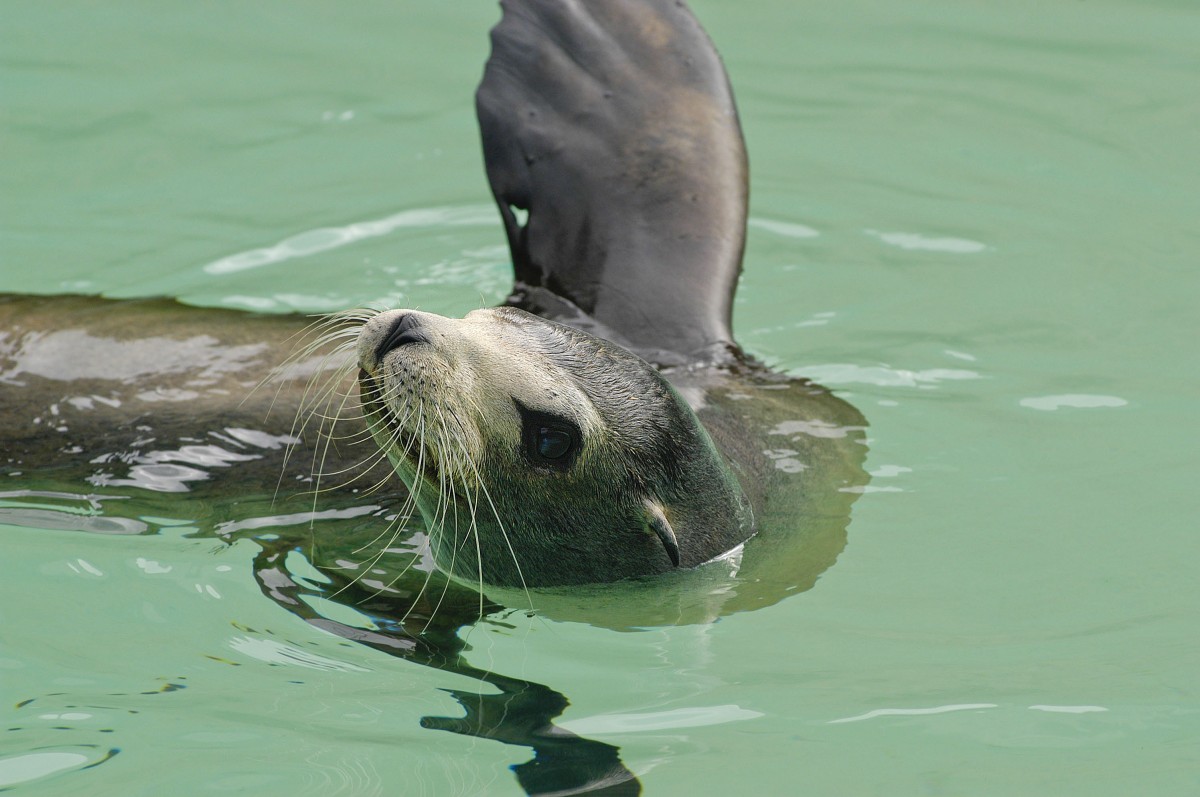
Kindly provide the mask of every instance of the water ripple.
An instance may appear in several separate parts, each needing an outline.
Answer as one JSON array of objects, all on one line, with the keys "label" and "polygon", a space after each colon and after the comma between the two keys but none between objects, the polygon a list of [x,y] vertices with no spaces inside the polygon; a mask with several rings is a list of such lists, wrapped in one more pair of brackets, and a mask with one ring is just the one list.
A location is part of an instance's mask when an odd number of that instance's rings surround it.
[{"label": "water ripple", "polygon": [[1086,705],[1033,705],[1028,708],[1034,710],[1053,713],[1061,713],[1076,714],[1106,712],[1110,710],[1102,706]]},{"label": "water ripple", "polygon": [[760,229],[785,237],[796,238],[810,238],[820,236],[819,231],[806,225],[769,219],[752,217],[747,222],[749,227]]},{"label": "water ripple", "polygon": [[841,363],[806,366],[800,369],[804,376],[825,385],[859,383],[887,387],[923,387],[946,381],[971,380],[984,378],[981,374],[972,370],[939,368],[919,370],[893,368],[885,365],[869,366]]},{"label": "water ripple", "polygon": [[1081,394],[1063,394],[1027,398],[1021,399],[1019,403],[1022,407],[1045,411],[1052,411],[1064,408],[1113,408],[1127,406],[1128,402],[1120,397],[1105,395]]},{"label": "water ripple", "polygon": [[61,772],[88,768],[99,765],[116,755],[118,751],[96,745],[78,745],[53,748],[42,748],[37,751],[0,758],[0,790],[48,777]]},{"label": "water ripple", "polygon": [[368,670],[353,664],[336,660],[289,645],[270,640],[258,639],[245,636],[232,638],[229,642],[229,646],[236,651],[265,663],[277,665],[291,665],[326,671],[355,672],[368,672]]},{"label": "water ripple", "polygon": [[380,219],[356,222],[340,227],[326,227],[305,231],[285,239],[275,245],[243,251],[206,264],[202,269],[207,273],[217,275],[231,274],[325,251],[347,245],[368,238],[382,236],[399,229],[434,228],[470,226],[495,226],[497,221],[495,208],[485,205],[427,208],[408,210]]},{"label": "water ripple", "polygon": [[999,704],[985,703],[973,703],[971,704],[955,704],[926,708],[902,709],[876,709],[860,715],[832,720],[827,724],[838,724],[868,720],[883,716],[912,716],[931,715],[961,711],[997,708]]},{"label": "water ripple", "polygon": [[83,531],[104,534],[135,535],[144,533],[148,528],[147,524],[139,520],[104,514],[103,500],[125,500],[123,496],[77,494],[61,492],[29,490],[0,492],[0,522],[30,528]]},{"label": "water ripple", "polygon": [[708,726],[758,718],[765,715],[761,712],[745,709],[731,704],[715,706],[683,708],[658,712],[627,714],[609,714],[582,718],[561,723],[560,726],[580,735],[596,735],[608,733],[622,733]]},{"label": "water ripple", "polygon": [[877,238],[884,243],[899,248],[907,250],[916,250],[963,254],[972,254],[984,251],[988,248],[984,243],[968,239],[951,237],[933,237],[917,233],[905,232],[884,232],[867,229],[865,233]]}]

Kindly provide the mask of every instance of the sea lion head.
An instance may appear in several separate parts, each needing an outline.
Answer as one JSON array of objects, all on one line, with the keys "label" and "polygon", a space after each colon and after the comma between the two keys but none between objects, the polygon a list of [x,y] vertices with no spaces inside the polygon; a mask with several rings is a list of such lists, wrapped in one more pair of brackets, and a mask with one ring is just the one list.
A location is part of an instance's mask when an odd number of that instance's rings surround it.
[{"label": "sea lion head", "polygon": [[510,307],[477,310],[459,320],[411,310],[391,310],[369,318],[358,335],[359,383],[364,414],[375,441],[388,456],[430,530],[434,558],[440,568],[461,580],[504,586],[544,586],[611,581],[699,565],[744,541],[754,531],[750,510],[734,475],[687,403],[649,363],[607,341]]}]

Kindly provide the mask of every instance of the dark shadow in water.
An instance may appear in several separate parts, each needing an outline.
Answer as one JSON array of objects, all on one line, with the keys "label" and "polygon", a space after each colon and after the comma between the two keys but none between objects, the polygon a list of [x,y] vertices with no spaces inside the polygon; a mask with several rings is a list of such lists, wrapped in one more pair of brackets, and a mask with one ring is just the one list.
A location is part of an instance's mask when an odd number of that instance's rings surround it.
[{"label": "dark shadow in water", "polygon": [[[504,610],[498,605],[480,600],[478,594],[452,586],[444,590],[436,574],[426,589],[414,600],[392,598],[352,581],[354,573],[327,572],[332,581],[321,589],[299,583],[286,568],[285,558],[295,547],[294,539],[258,542],[262,547],[254,562],[255,575],[265,595],[315,627],[388,654],[443,671],[466,676],[497,688],[498,694],[481,694],[459,690],[447,690],[466,711],[463,717],[423,717],[421,727],[533,748],[534,759],[513,767],[519,783],[528,795],[608,795],[622,797],[641,794],[641,784],[620,759],[618,747],[581,737],[552,723],[570,703],[565,695],[545,685],[475,668],[461,656],[467,647],[457,634],[458,628],[485,620],[485,616]],[[380,631],[357,628],[323,617],[302,596],[329,598],[334,593],[337,601],[368,615]]]}]

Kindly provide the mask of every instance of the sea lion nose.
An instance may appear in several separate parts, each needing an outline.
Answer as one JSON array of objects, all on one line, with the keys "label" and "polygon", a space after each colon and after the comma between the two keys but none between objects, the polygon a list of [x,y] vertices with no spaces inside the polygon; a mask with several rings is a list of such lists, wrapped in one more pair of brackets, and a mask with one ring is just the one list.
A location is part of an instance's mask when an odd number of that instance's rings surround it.
[{"label": "sea lion nose", "polygon": [[432,342],[434,338],[430,325],[431,321],[436,323],[437,316],[408,310],[390,310],[381,313],[369,319],[360,330],[356,346],[360,368],[373,375],[387,353],[405,345]]},{"label": "sea lion nose", "polygon": [[387,353],[402,346],[419,343],[430,343],[431,339],[427,331],[422,325],[419,317],[416,313],[408,312],[402,312],[396,317],[391,326],[383,336],[381,341],[375,352],[376,361],[381,361]]}]

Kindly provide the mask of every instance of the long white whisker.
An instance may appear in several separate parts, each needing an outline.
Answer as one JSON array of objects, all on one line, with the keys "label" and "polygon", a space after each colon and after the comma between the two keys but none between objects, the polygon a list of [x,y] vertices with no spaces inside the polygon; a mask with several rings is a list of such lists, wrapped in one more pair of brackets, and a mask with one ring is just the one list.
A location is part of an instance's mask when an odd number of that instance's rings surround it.
[{"label": "long white whisker", "polygon": [[[492,498],[476,462],[472,458],[466,459],[474,472],[477,483],[480,487],[496,520],[498,528],[516,568],[521,585],[531,609],[533,609],[532,599],[516,552],[498,509]],[[478,414],[483,412],[473,397],[467,396],[466,398]]]},{"label": "long white whisker", "polygon": [[[454,543],[451,547],[451,560],[447,571],[453,575],[459,549],[458,539],[457,501],[453,500],[453,484],[446,486],[451,477],[448,473],[448,460],[445,450],[445,431],[444,418],[440,406],[434,409],[439,410],[437,419],[443,433],[435,440],[438,456],[439,471],[438,475],[439,505],[436,515],[436,526],[445,532],[447,518],[452,507],[454,512]],[[431,620],[436,615],[444,601],[450,587],[452,579],[448,577],[433,609],[430,613]]]}]

